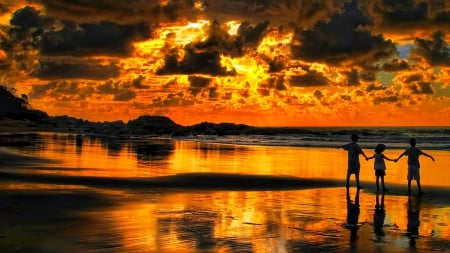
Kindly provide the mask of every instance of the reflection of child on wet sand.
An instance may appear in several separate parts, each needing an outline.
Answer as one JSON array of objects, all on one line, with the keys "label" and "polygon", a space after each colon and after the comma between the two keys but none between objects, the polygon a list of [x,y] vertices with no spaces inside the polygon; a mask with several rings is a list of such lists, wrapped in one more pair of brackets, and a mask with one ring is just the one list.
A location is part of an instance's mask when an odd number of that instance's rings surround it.
[{"label": "reflection of child on wet sand", "polygon": [[348,189],[349,185],[350,176],[355,173],[355,178],[357,187],[358,189],[362,189],[363,188],[360,184],[359,176],[360,172],[360,166],[359,155],[363,155],[367,160],[367,158],[366,154],[362,151],[361,147],[357,144],[359,137],[358,135],[352,135],[351,138],[352,142],[351,142],[340,147],[347,151],[348,151],[348,166],[346,178],[346,186]]},{"label": "reflection of child on wet sand", "polygon": [[416,243],[415,239],[416,240],[419,236],[420,216],[420,198],[418,199],[414,199],[413,197],[409,197],[408,200],[408,205],[407,216],[408,220],[407,227],[407,236],[409,237],[410,241],[409,243],[411,247],[415,247]]},{"label": "reflection of child on wet sand", "polygon": [[386,157],[383,153],[386,148],[387,147],[383,144],[378,144],[375,149],[375,154],[372,156],[367,158],[367,160],[371,159],[375,159],[374,163],[374,167],[376,179],[376,182],[377,192],[380,191],[379,182],[381,177],[382,191],[388,191],[388,190],[385,186],[384,180],[384,176],[386,175],[385,171],[386,171],[385,159],[390,161],[394,161],[396,160]]},{"label": "reflection of child on wet sand", "polygon": [[350,231],[350,243],[352,244],[356,242],[357,238],[358,223],[360,211],[359,197],[360,189],[357,189],[354,202],[351,200],[350,196],[350,192],[348,188],[346,193],[347,197],[347,222],[346,226]]},{"label": "reflection of child on wet sand", "polygon": [[416,146],[416,141],[413,137],[412,139],[411,137],[410,142],[411,147],[407,148],[395,161],[397,162],[400,158],[404,156],[408,156],[408,173],[407,177],[408,181],[408,194],[410,197],[411,193],[411,181],[415,179],[417,184],[419,195],[421,195],[424,193],[421,188],[420,179],[420,167],[419,156],[422,155],[429,157],[433,162],[435,160],[434,159],[431,155],[427,154],[414,146]]},{"label": "reflection of child on wet sand", "polygon": [[380,198],[379,193],[377,193],[376,196],[376,203],[375,207],[373,221],[374,225],[374,231],[377,237],[377,241],[383,241],[383,237],[385,236],[383,229],[385,217],[386,216],[384,206],[384,193],[382,194],[381,199],[380,201]]}]

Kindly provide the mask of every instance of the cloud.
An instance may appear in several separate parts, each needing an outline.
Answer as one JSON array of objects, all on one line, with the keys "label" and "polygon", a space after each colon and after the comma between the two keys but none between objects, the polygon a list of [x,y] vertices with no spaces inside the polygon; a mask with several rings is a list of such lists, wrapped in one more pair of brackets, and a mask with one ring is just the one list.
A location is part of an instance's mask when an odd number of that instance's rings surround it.
[{"label": "cloud", "polygon": [[379,84],[372,83],[367,86],[365,90],[370,93],[370,92],[375,91],[385,90],[388,88],[384,86]]},{"label": "cloud", "polygon": [[[287,88],[285,84],[284,76],[279,76],[275,75],[268,78],[260,83],[258,84],[259,89],[264,89],[262,90],[268,89],[266,90],[274,89],[280,91],[286,90]],[[265,92],[262,93],[266,94]]]},{"label": "cloud", "polygon": [[132,84],[127,83],[123,83],[119,81],[114,82],[114,81],[109,80],[102,84],[97,86],[96,90],[97,90],[99,94],[106,94],[113,95],[113,100],[116,101],[127,101],[135,98],[136,97],[136,93],[132,90],[131,85]]},{"label": "cloud", "polygon": [[190,83],[190,87],[189,90],[191,93],[191,94],[195,96],[203,90],[201,89],[203,89],[207,88],[210,84],[211,82],[211,78],[207,78],[199,76],[189,76],[188,79]]},{"label": "cloud", "polygon": [[308,70],[307,68],[307,73],[302,75],[293,75],[289,77],[289,82],[292,86],[297,87],[309,87],[324,86],[328,85],[329,81],[323,74],[315,70]]},{"label": "cloud", "polygon": [[450,20],[450,5],[448,1],[444,0],[407,0],[385,1],[377,1],[366,0],[361,1],[370,15],[373,19],[378,31],[394,31],[398,33],[409,33],[418,29],[427,30],[445,29],[446,26],[448,30],[448,23]]},{"label": "cloud", "polygon": [[376,97],[373,99],[373,103],[375,104],[386,103],[396,103],[400,101],[400,98],[396,95],[386,95],[388,96]]},{"label": "cloud", "polygon": [[276,26],[285,26],[291,23],[295,23],[300,24],[304,27],[308,27],[314,24],[321,19],[327,19],[333,14],[339,11],[340,7],[345,0],[324,1],[320,0],[274,0],[252,1],[230,0],[217,0],[213,1],[205,1],[205,12],[211,19],[226,20],[246,20],[257,23],[266,20],[270,20]]},{"label": "cloud", "polygon": [[435,32],[432,36],[431,40],[416,38],[415,43],[415,48],[411,49],[411,54],[415,57],[423,58],[427,62],[432,66],[450,66],[450,45],[446,42],[444,38],[445,38],[444,33],[440,32]]},{"label": "cloud", "polygon": [[130,55],[133,49],[132,42],[144,40],[150,38],[151,30],[147,24],[141,23],[125,25],[121,25],[110,22],[88,23],[83,23],[79,24],[71,22],[61,22],[58,29],[47,31],[43,34],[40,43],[40,50],[42,55],[70,55],[74,56],[99,55],[114,55],[123,56]]},{"label": "cloud", "polygon": [[343,12],[333,15],[328,22],[322,21],[317,22],[312,28],[308,29],[297,28],[294,35],[291,46],[291,51],[294,59],[297,59],[312,62],[321,62],[337,66],[351,62],[362,67],[373,67],[374,63],[380,60],[389,59],[397,54],[396,48],[392,41],[384,39],[382,35],[374,35],[362,28],[371,25],[371,20],[362,13],[355,1],[350,3],[346,3],[343,8]]},{"label": "cloud", "polygon": [[411,93],[412,94],[417,94],[421,95],[425,94],[426,95],[433,94],[434,92],[434,88],[433,88],[431,83],[429,82],[416,82],[406,85],[406,87]]},{"label": "cloud", "polygon": [[29,94],[29,98],[38,99],[48,97],[57,100],[83,100],[95,94],[95,89],[90,86],[82,85],[75,81],[58,81],[54,80],[56,81],[51,81],[46,84],[42,85],[33,85]]},{"label": "cloud", "polygon": [[343,71],[343,74],[346,75],[347,79],[347,85],[350,86],[359,86],[360,84],[360,80],[358,71],[355,69],[350,70],[352,71]]},{"label": "cloud", "polygon": [[194,100],[189,98],[186,98],[183,92],[178,92],[176,93],[170,93],[163,99],[159,97],[152,99],[152,101],[151,105],[154,107],[170,107],[187,106],[194,105]]},{"label": "cloud", "polygon": [[[166,44],[166,53],[164,66],[158,69],[156,73],[160,75],[177,74],[198,74],[221,75],[236,75],[235,70],[227,70],[227,68],[221,65],[220,58],[220,54],[228,55],[234,57],[241,57],[249,50],[253,50],[261,41],[268,26],[268,22],[263,22],[253,26],[246,22],[242,23],[237,32],[237,35],[231,35],[215,20],[209,28],[208,35],[204,40],[197,42],[191,42],[183,48],[184,52],[180,52],[178,48],[175,47],[168,42]],[[180,54],[184,55],[183,60],[178,60]]]},{"label": "cloud", "polygon": [[159,1],[150,0],[134,1],[119,1],[113,0],[93,1],[89,0],[67,1],[62,2],[59,0],[41,0],[42,3],[48,15],[57,19],[63,19],[78,22],[82,22],[95,23],[103,21],[111,21],[123,24],[128,24],[152,21],[153,23],[166,22],[172,22],[180,20],[190,20],[197,19],[201,12],[202,8],[197,7],[194,1],[181,1],[177,0]]},{"label": "cloud", "polygon": [[388,62],[383,63],[381,69],[385,71],[394,72],[398,71],[407,70],[410,68],[408,61],[395,58]]},{"label": "cloud", "polygon": [[78,62],[60,61],[40,61],[39,66],[32,75],[39,78],[44,79],[82,79],[99,80],[117,77],[120,75],[120,68],[112,62],[107,65],[101,64],[100,62],[92,61]]},{"label": "cloud", "polygon": [[1,15],[5,14],[9,12],[9,6],[3,3],[0,3],[0,15]]},{"label": "cloud", "polygon": [[131,81],[131,86],[137,89],[146,89],[150,86],[146,85],[145,85],[141,82],[146,79],[145,78],[143,75],[139,75],[139,76]]}]

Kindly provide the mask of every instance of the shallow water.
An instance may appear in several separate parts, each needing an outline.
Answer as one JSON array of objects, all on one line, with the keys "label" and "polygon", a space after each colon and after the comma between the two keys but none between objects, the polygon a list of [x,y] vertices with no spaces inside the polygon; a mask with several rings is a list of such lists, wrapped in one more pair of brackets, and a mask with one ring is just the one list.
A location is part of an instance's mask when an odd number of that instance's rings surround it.
[{"label": "shallow water", "polygon": [[[6,149],[17,156],[17,160],[27,160],[18,155],[29,155],[51,160],[23,164],[5,160],[0,171],[6,175],[24,174],[28,177],[14,177],[1,181],[0,224],[0,250],[11,252],[350,252],[373,252],[377,251],[408,252],[450,251],[450,201],[447,196],[450,191],[449,173],[445,165],[450,163],[450,151],[425,150],[436,158],[436,163],[422,158],[422,183],[426,193],[422,198],[406,196],[406,159],[396,163],[387,163],[386,183],[392,190],[384,195],[377,195],[374,190],[373,162],[362,161],[361,179],[366,187],[358,193],[352,186],[348,193],[344,186],[346,152],[338,149],[215,144],[163,139],[129,140],[83,138],[62,134],[45,134],[30,137],[35,145]],[[235,186],[236,181],[223,178],[219,173],[262,175],[272,177],[276,180],[278,176],[292,176],[298,178],[329,180],[329,184],[288,189],[279,188],[251,189],[245,190]],[[216,180],[226,187],[134,187],[133,183],[157,177],[199,172],[212,176],[207,180]],[[102,180],[132,179],[121,185],[105,185]],[[385,154],[394,159],[401,150],[387,150]],[[103,179],[86,184],[81,181],[85,177]],[[74,184],[58,179],[79,178]],[[254,183],[255,177],[243,178],[243,182]],[[364,150],[370,155],[372,150]]]}]

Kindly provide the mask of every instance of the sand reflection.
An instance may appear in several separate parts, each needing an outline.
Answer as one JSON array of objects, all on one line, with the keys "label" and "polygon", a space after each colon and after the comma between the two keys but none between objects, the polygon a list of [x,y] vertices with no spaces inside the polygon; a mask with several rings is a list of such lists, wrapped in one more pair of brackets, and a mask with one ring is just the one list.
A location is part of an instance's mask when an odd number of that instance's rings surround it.
[{"label": "sand reflection", "polygon": [[[358,192],[353,186],[347,191],[344,185],[346,154],[339,150],[322,148],[269,147],[245,146],[178,141],[166,139],[135,140],[103,139],[83,137],[81,141],[75,136],[50,135],[37,138],[37,146],[16,148],[11,151],[59,161],[55,164],[35,159],[25,166],[11,163],[2,167],[0,215],[6,218],[1,222],[0,249],[4,252],[25,243],[30,252],[39,252],[47,248],[57,252],[62,249],[68,252],[239,252],[331,252],[391,250],[404,251],[411,248],[424,251],[450,249],[450,215],[449,186],[441,177],[448,178],[445,170],[435,170],[450,160],[446,151],[432,151],[437,163],[423,163],[422,180],[426,194],[420,198],[406,196],[405,164],[389,163],[386,179],[387,187],[392,190],[384,194],[376,194],[372,163],[362,161],[362,180],[366,188]],[[304,178],[303,185],[292,187],[242,187],[256,181],[279,184],[286,178],[280,176]],[[146,184],[148,179],[167,175],[170,180],[161,188]],[[194,173],[203,172],[202,178],[208,180],[208,187],[197,187]],[[311,179],[325,179],[320,186],[311,184]],[[20,173],[22,177],[5,176]],[[59,177],[44,177],[48,173]],[[89,177],[91,181],[85,182],[83,176]],[[170,187],[173,182],[180,183],[175,187]],[[239,175],[231,177],[220,173]],[[236,187],[237,182],[244,185]]]}]

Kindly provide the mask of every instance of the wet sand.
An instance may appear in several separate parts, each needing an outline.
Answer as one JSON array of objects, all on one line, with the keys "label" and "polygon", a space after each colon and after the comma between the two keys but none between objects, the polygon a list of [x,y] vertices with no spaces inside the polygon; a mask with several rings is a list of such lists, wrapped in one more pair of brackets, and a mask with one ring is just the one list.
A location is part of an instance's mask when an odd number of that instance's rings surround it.
[{"label": "wet sand", "polygon": [[[65,172],[68,168],[52,164],[48,159],[2,150],[0,154],[0,188],[0,252],[432,252],[450,252],[450,198],[450,188],[424,185],[425,195],[420,198],[406,196],[406,184],[392,182],[388,186],[391,191],[377,195],[373,181],[363,181],[365,188],[358,192],[353,186],[347,192],[343,179],[323,179],[291,176],[212,172],[188,173],[151,177],[136,177],[118,178],[105,176],[69,175]],[[55,173],[26,173],[44,168]]]}]

